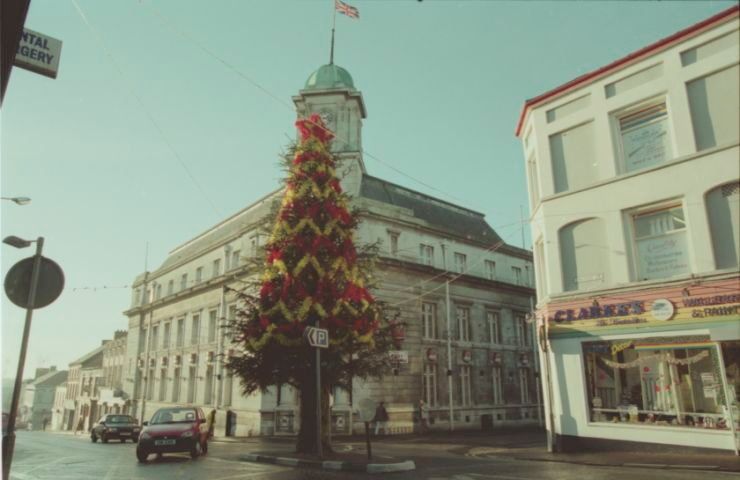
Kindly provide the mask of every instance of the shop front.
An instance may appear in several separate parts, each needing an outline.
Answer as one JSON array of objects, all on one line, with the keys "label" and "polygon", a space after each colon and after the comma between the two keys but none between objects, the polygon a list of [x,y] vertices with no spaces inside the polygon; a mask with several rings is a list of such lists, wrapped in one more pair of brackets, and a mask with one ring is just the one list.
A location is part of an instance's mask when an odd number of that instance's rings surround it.
[{"label": "shop front", "polygon": [[560,447],[577,446],[582,437],[723,449],[737,452],[740,417],[737,398],[740,391],[740,291],[736,277],[731,279],[703,280],[701,284],[665,286],[637,291],[620,291],[576,301],[553,302],[542,312],[547,318],[548,353],[550,364],[551,421],[560,441]]}]

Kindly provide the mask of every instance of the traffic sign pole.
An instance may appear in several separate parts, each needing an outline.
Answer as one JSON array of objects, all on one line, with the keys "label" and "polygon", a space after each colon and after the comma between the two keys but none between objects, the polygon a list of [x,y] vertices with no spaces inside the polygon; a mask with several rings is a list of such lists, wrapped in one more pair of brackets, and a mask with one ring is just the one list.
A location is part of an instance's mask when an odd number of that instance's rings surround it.
[{"label": "traffic sign pole", "polygon": [[317,406],[316,410],[317,426],[317,452],[319,459],[323,459],[322,444],[322,437],[321,433],[322,427],[321,384],[320,359],[320,355],[321,347],[315,347],[316,355],[316,398]]},{"label": "traffic sign pole", "polygon": [[44,238],[40,236],[36,241],[36,252],[31,277],[24,329],[19,359],[10,409],[6,435],[3,438],[2,448],[3,466],[3,480],[8,480],[14,451],[15,437],[15,426],[23,375],[32,318],[32,314],[35,306],[37,288],[41,263]]}]

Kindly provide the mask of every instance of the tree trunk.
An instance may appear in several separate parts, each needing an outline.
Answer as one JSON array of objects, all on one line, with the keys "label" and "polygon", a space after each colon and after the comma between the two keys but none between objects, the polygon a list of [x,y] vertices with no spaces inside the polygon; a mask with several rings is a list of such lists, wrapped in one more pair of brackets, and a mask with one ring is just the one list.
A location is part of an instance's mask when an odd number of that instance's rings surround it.
[{"label": "tree trunk", "polygon": [[[318,454],[317,443],[317,430],[318,426],[316,412],[316,392],[315,377],[311,377],[300,384],[300,426],[296,448],[296,453]],[[322,383],[322,423],[321,433],[322,453],[325,455],[332,452],[330,431],[331,425],[329,401],[329,388]]]}]

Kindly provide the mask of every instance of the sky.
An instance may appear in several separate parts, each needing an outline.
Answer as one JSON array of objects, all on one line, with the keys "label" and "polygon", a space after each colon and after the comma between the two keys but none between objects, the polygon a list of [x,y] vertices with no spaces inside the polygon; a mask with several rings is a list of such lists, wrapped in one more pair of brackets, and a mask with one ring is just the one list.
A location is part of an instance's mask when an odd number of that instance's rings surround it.
[{"label": "sky", "polygon": [[[0,188],[3,197],[30,196],[33,203],[22,207],[4,200],[0,206],[1,236],[45,237],[44,254],[65,269],[65,290],[54,304],[34,312],[25,372],[28,378],[36,367],[56,365],[60,370],[126,326],[132,280],[146,268],[156,269],[172,249],[277,188],[282,173],[277,159],[295,134],[292,100],[313,70],[328,62],[334,0],[223,0],[208,2],[189,0],[32,0],[25,26],[63,41],[58,77],[52,79],[14,67],[0,114]],[[513,133],[524,101],[730,7],[735,1],[626,2],[567,1],[347,0],[361,11],[358,21],[337,14],[335,63],[347,69],[364,98],[368,115],[362,127],[367,173],[483,213],[491,226],[510,244],[530,248],[529,229],[521,220],[528,210],[522,147]],[[15,376],[25,313],[2,296],[2,377]],[[21,251],[1,244],[0,259],[3,277],[15,262],[33,254],[33,247]]]}]

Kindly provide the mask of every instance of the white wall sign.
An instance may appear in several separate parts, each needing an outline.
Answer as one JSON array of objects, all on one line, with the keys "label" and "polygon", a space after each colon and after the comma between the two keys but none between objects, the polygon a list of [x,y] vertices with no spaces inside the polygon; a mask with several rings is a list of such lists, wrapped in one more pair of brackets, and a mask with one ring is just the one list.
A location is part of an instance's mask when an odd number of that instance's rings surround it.
[{"label": "white wall sign", "polygon": [[408,364],[409,360],[407,351],[402,351],[391,351],[388,353],[392,363],[404,364]]},{"label": "white wall sign", "polygon": [[651,310],[651,314],[654,319],[662,321],[668,320],[672,318],[675,312],[674,306],[672,302],[666,299],[657,299],[652,303]]},{"label": "white wall sign", "polygon": [[19,44],[15,58],[14,65],[51,78],[56,78],[59,64],[59,60],[61,53],[62,41],[42,34],[26,28],[24,28]]}]

